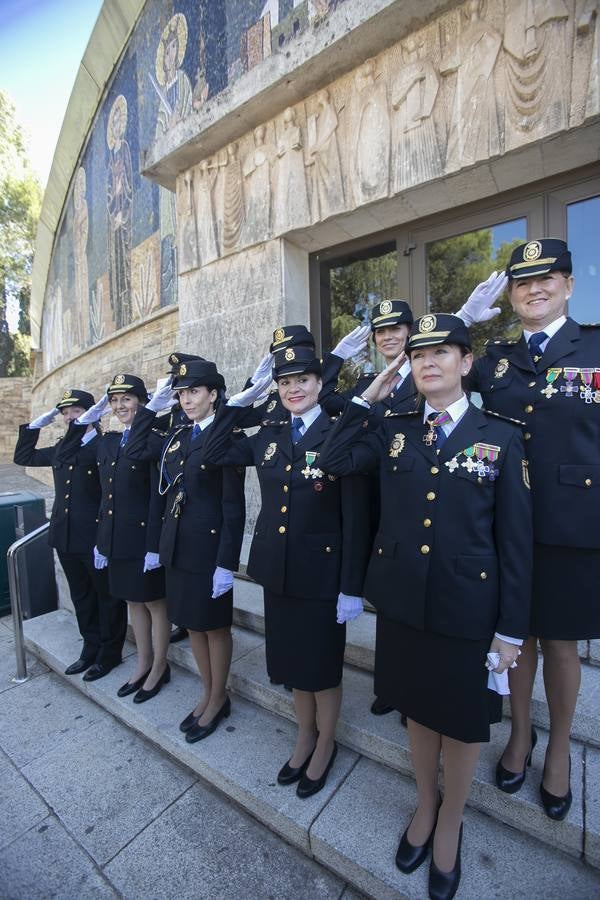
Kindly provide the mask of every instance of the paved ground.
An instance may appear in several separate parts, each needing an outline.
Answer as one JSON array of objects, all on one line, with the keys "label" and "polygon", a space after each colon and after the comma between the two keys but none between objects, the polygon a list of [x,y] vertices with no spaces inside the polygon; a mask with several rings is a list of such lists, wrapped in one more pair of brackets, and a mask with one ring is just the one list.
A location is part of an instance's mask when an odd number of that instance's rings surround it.
[{"label": "paved ground", "polygon": [[[86,900],[90,898],[127,898],[133,900],[164,900],[208,897],[223,900],[230,898],[356,898],[344,882],[304,856],[199,780],[195,773],[173,761],[47,669],[40,661],[28,658],[30,681],[14,685],[15,659],[11,620],[8,616],[0,620],[0,900]],[[32,490],[49,499],[53,490],[26,476],[20,467],[0,464],[0,491]]]}]

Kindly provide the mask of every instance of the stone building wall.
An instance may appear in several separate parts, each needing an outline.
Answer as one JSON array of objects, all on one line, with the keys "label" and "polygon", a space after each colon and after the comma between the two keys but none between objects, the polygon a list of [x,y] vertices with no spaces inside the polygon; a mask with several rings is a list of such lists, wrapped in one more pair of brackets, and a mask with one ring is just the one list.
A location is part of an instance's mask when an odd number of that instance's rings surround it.
[{"label": "stone building wall", "polygon": [[30,420],[32,379],[28,377],[0,378],[0,405],[3,417],[3,425],[0,431],[0,462],[11,462],[20,424]]}]

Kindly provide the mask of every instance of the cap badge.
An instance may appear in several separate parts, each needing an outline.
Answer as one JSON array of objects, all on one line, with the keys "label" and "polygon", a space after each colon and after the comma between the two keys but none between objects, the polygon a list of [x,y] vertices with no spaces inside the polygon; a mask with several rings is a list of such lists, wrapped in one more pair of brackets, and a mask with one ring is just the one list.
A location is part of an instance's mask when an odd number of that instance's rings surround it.
[{"label": "cap badge", "polygon": [[538,241],[529,241],[525,246],[523,252],[523,257],[524,261],[532,262],[536,260],[541,256],[542,252],[542,244]]},{"label": "cap badge", "polygon": [[170,361],[171,365],[175,365],[179,363],[179,360],[175,353],[170,355],[169,359],[169,363]]},{"label": "cap badge", "polygon": [[395,434],[390,447],[389,454],[390,458],[397,458],[403,450],[405,446],[405,435],[402,433]]},{"label": "cap badge", "polygon": [[292,348],[288,348],[285,352],[285,360],[288,362],[295,360],[295,353],[293,349]]},{"label": "cap badge", "polygon": [[187,367],[185,364],[181,364],[179,368],[179,376],[185,376],[187,373]]},{"label": "cap badge", "polygon": [[380,314],[386,315],[392,312],[392,303],[388,300],[384,300],[380,305]]},{"label": "cap badge", "polygon": [[117,375],[114,379],[114,384],[117,385],[123,384],[125,381],[125,375],[120,374],[122,375]]},{"label": "cap badge", "polygon": [[71,390],[66,390],[63,395],[62,399],[65,400],[69,399],[71,396],[72,395]]},{"label": "cap badge", "polygon": [[275,342],[279,342],[283,340],[285,337],[285,331],[283,328],[279,328],[275,330],[274,334],[274,338]]},{"label": "cap badge", "polygon": [[437,321],[435,315],[425,315],[420,319],[419,326],[419,332],[424,334],[431,332],[435,330]]}]

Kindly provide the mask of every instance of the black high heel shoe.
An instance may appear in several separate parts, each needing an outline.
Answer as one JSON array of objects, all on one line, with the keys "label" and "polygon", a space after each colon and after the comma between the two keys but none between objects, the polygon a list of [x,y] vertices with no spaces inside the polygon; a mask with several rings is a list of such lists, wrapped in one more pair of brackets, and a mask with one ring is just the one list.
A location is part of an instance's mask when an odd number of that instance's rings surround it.
[{"label": "black high heel shoe", "polygon": [[138,704],[146,701],[156,696],[160,691],[163,685],[169,683],[171,674],[168,662],[164,671],[153,688],[146,690],[142,687],[138,690],[133,699],[133,702]]},{"label": "black high heel shoe", "polygon": [[460,884],[461,872],[461,848],[463,833],[463,825],[461,824],[459,835],[456,859],[453,869],[449,872],[443,872],[436,867],[433,856],[430,865],[428,891],[430,900],[452,900],[456,893]]},{"label": "black high heel shoe", "polygon": [[572,794],[570,785],[571,767],[571,758],[569,755],[569,787],[567,793],[563,796],[557,796],[552,794],[545,789],[543,785],[544,773],[540,787],[540,793],[543,806],[546,813],[551,819],[558,821],[562,821],[566,816],[572,804]]},{"label": "black high heel shoe", "polygon": [[522,771],[515,773],[508,770],[502,765],[501,758],[497,763],[495,776],[496,786],[505,793],[512,794],[516,793],[521,787],[525,780],[527,767],[531,767],[532,758],[532,754],[537,742],[537,733],[534,727],[531,728],[531,744],[529,752],[525,760],[525,764]]},{"label": "black high heel shoe", "polygon": [[281,785],[286,786],[294,783],[300,780],[304,774],[312,758],[315,747],[302,764],[298,767],[290,767],[289,763],[289,759],[280,770],[277,776],[277,782]]},{"label": "black high heel shoe", "polygon": [[438,802],[436,814],[432,829],[427,839],[423,845],[416,846],[411,844],[407,837],[409,828],[414,818],[414,813],[409,823],[400,840],[395,859],[395,863],[398,869],[405,874],[409,874],[413,872],[423,863],[426,858],[432,842],[435,829],[437,825],[437,820],[442,800],[441,794],[438,794]]},{"label": "black high heel shoe", "polygon": [[193,710],[189,715],[185,717],[182,721],[179,726],[179,730],[184,733],[188,732],[190,728],[197,724],[199,716],[194,715]]},{"label": "black high heel shoe", "polygon": [[296,793],[299,798],[305,799],[319,792],[324,786],[337,754],[337,744],[334,742],[333,750],[327,765],[321,776],[317,779],[312,779],[304,773],[301,778],[297,787]]},{"label": "black high heel shoe", "polygon": [[201,740],[213,733],[222,719],[229,717],[231,710],[231,702],[228,696],[221,708],[207,725],[201,725],[198,721],[188,729],[185,736],[186,742],[193,743]]},{"label": "black high heel shoe", "polygon": [[141,688],[150,673],[151,669],[150,669],[134,682],[127,682],[120,687],[117,692],[117,696],[122,698],[134,693]]}]

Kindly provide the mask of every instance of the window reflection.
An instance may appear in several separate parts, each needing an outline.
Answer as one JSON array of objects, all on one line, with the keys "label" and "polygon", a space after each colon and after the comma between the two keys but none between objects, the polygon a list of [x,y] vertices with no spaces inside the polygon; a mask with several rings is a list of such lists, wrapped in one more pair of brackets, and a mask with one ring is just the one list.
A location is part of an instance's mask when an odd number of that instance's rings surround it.
[{"label": "window reflection", "polygon": [[575,289],[569,304],[569,314],[581,322],[599,322],[599,289],[600,261],[598,251],[598,233],[600,229],[600,196],[567,205],[567,242],[573,256],[573,273],[575,277]]}]

